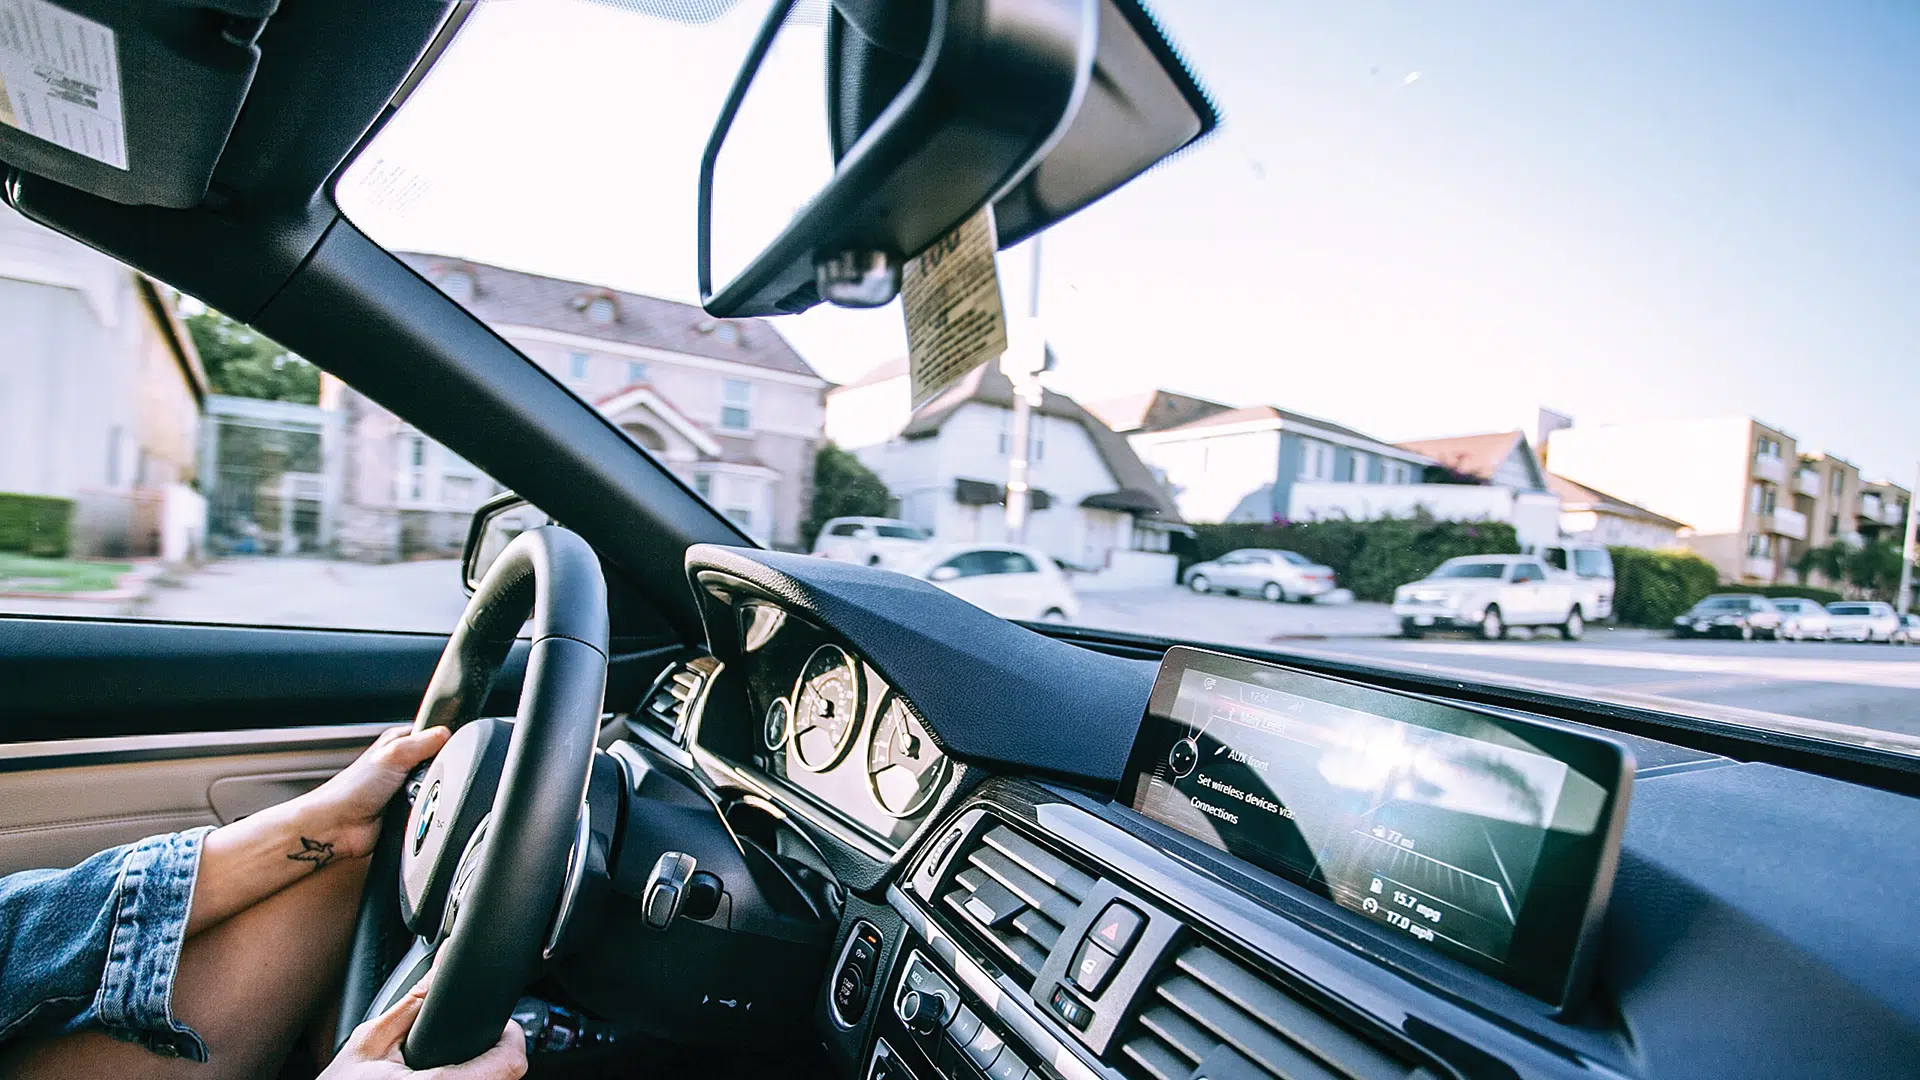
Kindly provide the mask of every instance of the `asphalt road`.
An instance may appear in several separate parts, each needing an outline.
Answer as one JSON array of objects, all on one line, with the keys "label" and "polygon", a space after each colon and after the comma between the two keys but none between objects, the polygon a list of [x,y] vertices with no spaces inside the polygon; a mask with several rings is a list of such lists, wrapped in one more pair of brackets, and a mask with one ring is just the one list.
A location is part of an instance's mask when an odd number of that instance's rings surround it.
[{"label": "asphalt road", "polygon": [[1582,642],[1561,642],[1556,632],[1515,632],[1516,640],[1484,641],[1462,635],[1434,635],[1415,641],[1392,636],[1398,627],[1383,605],[1355,604],[1338,607],[1283,604],[1165,590],[1082,595],[1083,624],[1331,657],[1422,667],[1456,677],[1541,681],[1591,689],[1597,695],[1685,711],[1687,702],[1767,716],[1804,719],[1920,737],[1920,647],[1806,642],[1679,640],[1651,631],[1592,628]]}]

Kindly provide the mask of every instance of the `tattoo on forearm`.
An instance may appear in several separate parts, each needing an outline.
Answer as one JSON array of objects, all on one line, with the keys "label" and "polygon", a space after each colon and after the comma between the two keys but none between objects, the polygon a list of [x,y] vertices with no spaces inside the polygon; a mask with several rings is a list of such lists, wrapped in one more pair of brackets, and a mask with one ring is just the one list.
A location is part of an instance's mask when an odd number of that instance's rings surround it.
[{"label": "tattoo on forearm", "polygon": [[316,872],[334,859],[334,845],[330,842],[320,842],[303,836],[301,838],[302,850],[288,854],[287,858],[296,861],[311,862]]}]

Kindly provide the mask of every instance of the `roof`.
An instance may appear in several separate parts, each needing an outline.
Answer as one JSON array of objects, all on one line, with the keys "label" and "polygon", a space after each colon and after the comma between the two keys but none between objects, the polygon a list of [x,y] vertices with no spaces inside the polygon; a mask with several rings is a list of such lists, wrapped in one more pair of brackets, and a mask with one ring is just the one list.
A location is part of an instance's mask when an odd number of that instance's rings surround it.
[{"label": "roof", "polygon": [[1407,441],[1396,444],[1401,448],[1432,458],[1439,464],[1457,473],[1484,481],[1491,481],[1502,465],[1525,438],[1524,431],[1512,431]]},{"label": "roof", "polygon": [[[460,302],[490,326],[513,325],[533,327],[688,355],[735,362],[785,373],[821,377],[768,322],[758,319],[718,320],[699,307],[591,283],[543,276],[450,256],[405,252],[398,257],[444,291],[449,275],[464,271],[472,281],[471,297]],[[613,300],[616,314],[612,322],[596,323],[588,315],[590,301],[603,297]]]},{"label": "roof", "polygon": [[1129,433],[1157,431],[1182,424],[1198,417],[1229,410],[1230,406],[1218,402],[1164,390],[1153,390],[1085,404],[1085,408],[1116,432]]},{"label": "roof", "polygon": [[1139,427],[1118,427],[1114,429],[1137,435],[1158,435],[1178,433],[1203,433],[1210,428],[1244,424],[1274,424],[1283,428],[1304,429],[1376,448],[1376,452],[1396,452],[1408,458],[1425,459],[1420,453],[1325,419],[1269,405],[1257,405],[1238,408],[1163,391],[1156,391],[1151,394],[1111,400],[1087,408],[1106,419],[1110,415],[1124,423],[1138,419]]},{"label": "roof", "polygon": [[[1124,436],[1116,433],[1070,397],[1047,389],[1034,412],[1081,424],[1119,489],[1141,494],[1158,509],[1146,515],[1177,524],[1181,519],[1172,501],[1150,470],[1143,464]],[[1013,407],[1012,381],[991,362],[976,369],[936,397],[911,418],[900,434],[905,439],[932,437],[964,404],[975,403],[1004,408]]]},{"label": "roof", "polygon": [[1678,529],[1688,528],[1686,523],[1664,516],[1621,498],[1615,497],[1549,471],[1547,475],[1548,490],[1561,498],[1562,510],[1590,510]]}]

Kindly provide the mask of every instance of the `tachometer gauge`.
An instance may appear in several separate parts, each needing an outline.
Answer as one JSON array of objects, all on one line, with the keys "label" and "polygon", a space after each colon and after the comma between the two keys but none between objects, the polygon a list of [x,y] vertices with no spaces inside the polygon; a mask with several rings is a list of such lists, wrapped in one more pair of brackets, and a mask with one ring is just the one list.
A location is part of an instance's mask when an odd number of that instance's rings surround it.
[{"label": "tachometer gauge", "polygon": [[948,774],[949,761],[934,745],[923,726],[898,695],[889,694],[873,736],[867,759],[868,786],[875,801],[882,811],[895,818],[907,818],[923,810],[938,791]]},{"label": "tachometer gauge", "polygon": [[794,693],[789,737],[793,758],[805,769],[819,773],[838,763],[846,752],[859,725],[862,706],[862,688],[857,667],[845,651],[834,645],[821,645],[805,664]]},{"label": "tachometer gauge", "polygon": [[769,705],[765,715],[763,729],[763,741],[768,750],[777,752],[785,746],[790,733],[791,710],[786,698],[776,698]]}]

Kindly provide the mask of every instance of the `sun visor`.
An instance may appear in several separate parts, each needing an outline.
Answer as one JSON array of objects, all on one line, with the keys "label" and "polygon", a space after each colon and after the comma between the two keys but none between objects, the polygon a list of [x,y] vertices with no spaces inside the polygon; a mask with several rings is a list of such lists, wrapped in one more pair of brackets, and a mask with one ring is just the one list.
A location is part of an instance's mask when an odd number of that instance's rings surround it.
[{"label": "sun visor", "polygon": [[259,58],[256,40],[278,0],[0,0],[0,163],[123,204],[186,208],[200,203],[253,78]]}]

